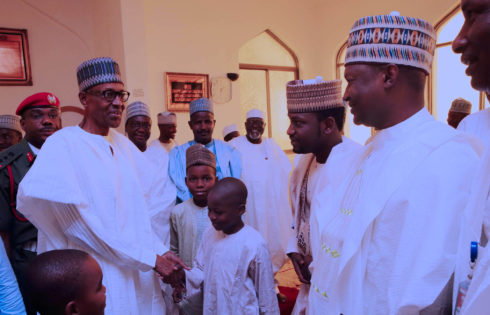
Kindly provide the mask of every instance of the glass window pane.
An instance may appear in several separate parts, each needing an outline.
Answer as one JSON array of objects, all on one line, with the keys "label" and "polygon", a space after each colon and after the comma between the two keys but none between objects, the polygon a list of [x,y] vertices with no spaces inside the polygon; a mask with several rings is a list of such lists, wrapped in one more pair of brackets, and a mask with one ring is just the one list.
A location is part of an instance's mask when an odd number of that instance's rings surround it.
[{"label": "glass window pane", "polygon": [[263,32],[246,43],[240,48],[238,57],[239,63],[253,64],[296,67],[296,65],[290,53],[266,32]]},{"label": "glass window pane", "polygon": [[[239,69],[240,85],[240,92],[241,114],[242,119],[240,123],[237,124],[240,130],[244,130],[244,123],[246,119],[246,114],[250,109],[256,108],[261,110],[265,113],[266,117],[265,121],[268,121],[267,114],[267,104],[266,81],[266,72],[263,70],[249,70]],[[267,128],[264,133],[264,136],[267,136]]]},{"label": "glass window pane", "polygon": [[454,54],[450,46],[436,48],[436,61],[435,94],[435,103],[433,115],[441,122],[446,122],[449,109],[453,100],[460,97],[464,98],[472,103],[472,112],[478,111],[479,103],[479,93],[472,88],[470,84],[470,77],[466,76],[465,73],[466,66],[460,62],[460,55]]},{"label": "glass window pane", "polygon": [[271,116],[272,136],[283,150],[290,149],[292,148],[287,134],[287,130],[289,126],[289,120],[287,114],[286,84],[289,81],[294,80],[294,72],[284,71],[270,71],[269,74],[270,98],[271,104]]},{"label": "glass window pane", "polygon": [[437,43],[439,43],[450,42],[454,40],[462,26],[464,22],[464,18],[462,12],[460,12],[453,17],[442,27],[438,33],[437,39]]}]

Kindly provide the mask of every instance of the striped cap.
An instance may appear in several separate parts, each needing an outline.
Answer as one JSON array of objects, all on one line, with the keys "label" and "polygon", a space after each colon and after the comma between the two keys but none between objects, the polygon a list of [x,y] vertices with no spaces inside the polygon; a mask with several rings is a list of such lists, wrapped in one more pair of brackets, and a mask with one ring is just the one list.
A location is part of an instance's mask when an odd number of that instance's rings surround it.
[{"label": "striped cap", "polygon": [[126,122],[131,118],[135,116],[146,116],[151,118],[150,111],[149,107],[144,103],[139,101],[137,101],[128,105],[126,111]]},{"label": "striped cap", "polygon": [[348,40],[345,61],[345,65],[353,63],[390,63],[418,68],[430,74],[436,43],[436,34],[431,24],[423,20],[410,17],[399,16],[398,12],[394,12],[389,15],[381,15],[364,17],[355,22],[354,26],[351,28]]},{"label": "striped cap", "polygon": [[77,69],[77,78],[80,91],[84,91],[94,86],[105,83],[123,83],[120,72],[119,65],[112,58],[108,57],[101,57],[84,61]]},{"label": "striped cap", "polygon": [[20,119],[18,116],[12,115],[0,115],[0,128],[4,128],[13,130],[17,131],[22,134],[22,129],[20,125]]},{"label": "striped cap", "polygon": [[334,108],[345,107],[342,99],[341,80],[323,81],[321,76],[311,80],[297,80],[288,82],[286,86],[287,102],[287,108],[289,113],[316,112]]},{"label": "striped cap", "polygon": [[192,166],[199,165],[206,165],[216,169],[216,162],[215,155],[203,145],[198,143],[189,147],[186,151],[186,169]]}]

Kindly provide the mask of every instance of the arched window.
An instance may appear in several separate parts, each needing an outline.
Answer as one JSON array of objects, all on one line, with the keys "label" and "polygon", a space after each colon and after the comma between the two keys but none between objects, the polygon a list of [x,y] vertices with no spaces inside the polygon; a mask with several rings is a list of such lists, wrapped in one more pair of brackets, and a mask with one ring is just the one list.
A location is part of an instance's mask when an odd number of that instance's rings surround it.
[{"label": "arched window", "polygon": [[288,119],[283,119],[287,116],[286,97],[285,86],[288,81],[299,79],[298,59],[292,50],[274,34],[270,30],[266,30],[250,40],[241,47],[239,51],[240,96],[242,121],[245,121],[246,112],[253,108],[258,108],[266,113],[266,120],[267,125],[266,134],[271,137],[280,145],[283,150],[290,151],[291,145],[286,132],[289,123]]},{"label": "arched window", "polygon": [[[458,4],[445,17],[434,26],[437,36],[437,42],[432,71],[427,80],[427,100],[426,105],[430,113],[439,121],[446,123],[447,114],[453,100],[459,97],[465,98],[472,103],[472,113],[490,106],[484,93],[476,91],[470,86],[470,77],[465,75],[465,67],[460,60],[461,55],[453,52],[451,46],[454,39],[457,35],[463,24],[464,18]],[[353,124],[352,117],[349,112],[345,133],[353,139],[361,143],[372,133],[371,129],[364,126],[357,126]],[[343,77],[345,53],[347,44],[347,40],[338,51],[336,61],[336,77],[343,80],[343,86],[345,89],[346,83]]]}]

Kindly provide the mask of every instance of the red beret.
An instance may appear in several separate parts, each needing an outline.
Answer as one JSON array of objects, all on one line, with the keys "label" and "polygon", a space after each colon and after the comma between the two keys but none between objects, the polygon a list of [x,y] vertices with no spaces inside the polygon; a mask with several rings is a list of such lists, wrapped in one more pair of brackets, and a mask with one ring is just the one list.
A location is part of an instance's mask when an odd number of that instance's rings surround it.
[{"label": "red beret", "polygon": [[28,108],[35,107],[53,107],[60,108],[60,102],[58,98],[54,94],[47,92],[41,92],[30,96],[25,99],[18,107],[16,111],[16,115],[20,115],[22,111]]}]

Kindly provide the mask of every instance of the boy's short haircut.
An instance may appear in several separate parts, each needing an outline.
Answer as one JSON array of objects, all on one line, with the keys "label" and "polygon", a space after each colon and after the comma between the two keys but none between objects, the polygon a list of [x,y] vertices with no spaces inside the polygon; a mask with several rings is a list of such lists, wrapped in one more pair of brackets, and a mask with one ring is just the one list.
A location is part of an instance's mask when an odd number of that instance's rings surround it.
[{"label": "boy's short haircut", "polygon": [[204,165],[209,166],[216,170],[216,159],[214,154],[210,151],[202,144],[195,144],[191,146],[186,150],[186,171],[190,166],[200,165]]},{"label": "boy's short haircut", "polygon": [[217,182],[213,187],[210,192],[212,192],[226,195],[228,196],[227,200],[231,200],[239,204],[245,204],[248,196],[248,191],[246,185],[239,179],[231,177],[225,177]]},{"label": "boy's short haircut", "polygon": [[35,308],[41,315],[46,314],[64,314],[66,305],[77,298],[81,292],[83,283],[82,279],[84,276],[82,273],[83,265],[91,256],[84,251],[72,249],[65,249],[63,250],[55,250],[42,253],[35,258],[29,265],[26,272],[25,282],[28,296]]}]

